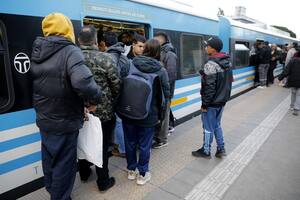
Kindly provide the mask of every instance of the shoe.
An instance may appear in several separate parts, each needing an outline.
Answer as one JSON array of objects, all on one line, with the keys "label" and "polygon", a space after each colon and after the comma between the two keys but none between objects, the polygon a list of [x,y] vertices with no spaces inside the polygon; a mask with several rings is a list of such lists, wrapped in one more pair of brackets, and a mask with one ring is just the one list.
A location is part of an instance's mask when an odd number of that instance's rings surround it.
[{"label": "shoe", "polygon": [[217,149],[215,156],[219,158],[223,158],[222,157],[227,155],[225,149],[224,148],[222,149]]},{"label": "shoe", "polygon": [[168,142],[155,142],[152,144],[152,148],[155,149],[159,149],[168,145]]},{"label": "shoe", "polygon": [[92,171],[89,167],[88,169],[89,170],[85,172],[81,172],[79,169],[79,172],[80,178],[83,183],[87,182],[92,173]]},{"label": "shoe", "polygon": [[169,127],[168,132],[171,133],[173,133],[175,131],[174,127],[170,126]]},{"label": "shoe", "polygon": [[294,111],[294,108],[292,107],[289,108],[290,111]]},{"label": "shoe", "polygon": [[209,153],[205,153],[203,146],[202,148],[201,148],[196,151],[194,151],[193,150],[192,155],[196,157],[201,157],[210,159],[211,158],[211,154]]},{"label": "shoe", "polygon": [[138,174],[138,172],[133,170],[128,170],[128,179],[131,180],[135,180]]},{"label": "shoe", "polygon": [[265,89],[267,87],[263,86],[258,86],[257,88],[261,89]]},{"label": "shoe", "polygon": [[298,112],[300,112],[296,109],[294,109],[293,114],[293,115],[298,116]]},{"label": "shoe", "polygon": [[126,158],[126,154],[124,153],[120,153],[119,150],[115,149],[112,150],[112,155],[117,157]]},{"label": "shoe", "polygon": [[98,184],[97,183],[99,191],[101,192],[105,192],[115,185],[115,178],[114,177],[110,177],[107,184],[105,186],[101,186]]},{"label": "shoe", "polygon": [[150,172],[146,172],[145,175],[146,176],[139,175],[141,174],[138,175],[136,183],[139,185],[143,185],[147,183],[149,180],[150,182],[151,176]]}]

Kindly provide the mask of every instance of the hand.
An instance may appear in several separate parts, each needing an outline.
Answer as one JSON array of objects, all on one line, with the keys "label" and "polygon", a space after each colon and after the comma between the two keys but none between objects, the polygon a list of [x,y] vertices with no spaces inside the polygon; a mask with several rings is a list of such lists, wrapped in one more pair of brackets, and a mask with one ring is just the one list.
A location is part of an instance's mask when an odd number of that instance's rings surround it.
[{"label": "hand", "polygon": [[203,114],[203,112],[207,112],[207,109],[206,109],[202,107],[201,108],[200,110]]},{"label": "hand", "polygon": [[97,106],[95,105],[91,105],[87,108],[89,113],[92,112],[96,112]]}]

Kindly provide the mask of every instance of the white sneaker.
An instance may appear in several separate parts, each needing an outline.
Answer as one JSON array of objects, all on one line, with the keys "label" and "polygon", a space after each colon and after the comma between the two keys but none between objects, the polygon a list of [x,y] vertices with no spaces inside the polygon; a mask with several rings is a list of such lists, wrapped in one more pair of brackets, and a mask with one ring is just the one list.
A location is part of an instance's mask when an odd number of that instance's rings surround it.
[{"label": "white sneaker", "polygon": [[138,172],[133,170],[128,170],[128,179],[131,180],[135,180],[137,176]]},{"label": "white sneaker", "polygon": [[267,87],[263,86],[258,86],[257,88],[261,89],[265,89]]},{"label": "white sneaker", "polygon": [[294,108],[292,107],[289,108],[290,111],[294,111]]},{"label": "white sneaker", "polygon": [[146,172],[145,175],[145,176],[140,175],[140,173],[137,177],[137,181],[135,182],[139,185],[143,185],[147,183],[149,180],[150,182],[151,176],[150,172]]}]

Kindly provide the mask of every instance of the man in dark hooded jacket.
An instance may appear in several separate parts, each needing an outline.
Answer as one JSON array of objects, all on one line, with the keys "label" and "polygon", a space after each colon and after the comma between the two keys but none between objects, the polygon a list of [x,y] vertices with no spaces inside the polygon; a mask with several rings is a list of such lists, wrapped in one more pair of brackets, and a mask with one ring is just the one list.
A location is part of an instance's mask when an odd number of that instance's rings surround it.
[{"label": "man in dark hooded jacket", "polygon": [[202,99],[201,114],[204,132],[203,147],[196,151],[191,152],[193,156],[200,157],[211,158],[211,144],[213,140],[214,134],[216,139],[217,145],[217,151],[215,155],[217,157],[221,157],[226,155],[222,129],[221,126],[221,119],[223,110],[226,103],[230,97],[232,85],[232,72],[231,67],[230,58],[226,53],[219,53],[223,47],[222,41],[217,37],[211,37],[207,42],[206,52],[210,55],[208,60],[200,71],[201,79],[201,97]]},{"label": "man in dark hooded jacket", "polygon": [[65,16],[59,13],[53,13],[44,18],[42,22],[42,26],[44,37],[39,37],[34,41],[32,53],[32,58],[31,73],[33,81],[33,103],[37,116],[36,123],[40,130],[42,147],[41,148],[45,187],[50,194],[52,200],[69,200],[76,174],[77,140],[79,129],[82,127],[84,114],[84,101],[94,105],[100,102],[101,93],[100,88],[96,83],[90,70],[84,64],[84,57],[79,48],[75,46],[75,40],[73,28],[71,21]]},{"label": "man in dark hooded jacket", "polygon": [[170,126],[170,130],[174,131],[173,126],[174,128],[174,118],[171,110],[170,109],[171,99],[173,98],[175,87],[175,83],[177,76],[177,70],[176,63],[177,58],[175,50],[171,43],[167,34],[163,32],[159,32],[155,34],[155,39],[159,41],[161,46],[161,59],[160,59],[166,69],[168,73],[169,82],[170,88],[170,95],[168,99],[167,107],[166,108],[164,120],[162,120],[160,124],[157,128],[154,139],[155,141],[152,147],[156,149],[163,147],[168,145],[167,138],[167,137],[169,130],[169,124]]}]

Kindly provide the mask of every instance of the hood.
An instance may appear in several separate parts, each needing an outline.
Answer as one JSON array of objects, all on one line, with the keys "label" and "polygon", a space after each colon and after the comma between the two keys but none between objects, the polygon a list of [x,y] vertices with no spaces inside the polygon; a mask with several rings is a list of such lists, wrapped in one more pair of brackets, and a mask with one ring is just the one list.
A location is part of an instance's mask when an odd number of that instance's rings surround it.
[{"label": "hood", "polygon": [[124,45],[122,42],[120,42],[116,43],[116,44],[109,47],[106,52],[109,53],[118,53],[120,54],[125,52]]},{"label": "hood", "polygon": [[51,37],[39,37],[34,41],[33,46],[31,58],[34,62],[38,63],[42,62],[47,59],[55,53],[66,46],[70,45],[74,45],[72,42],[63,37],[53,36],[49,36]]},{"label": "hood", "polygon": [[43,19],[42,24],[42,30],[45,37],[52,36],[61,36],[67,38],[67,39],[75,44],[75,38],[73,26],[69,18],[64,15],[60,13],[51,13]]},{"label": "hood", "polygon": [[221,52],[219,53],[218,53],[212,56],[209,56],[209,60],[211,60],[219,64],[223,69],[227,69],[231,67],[231,63],[230,56],[228,54]]},{"label": "hood", "polygon": [[162,51],[167,52],[171,51],[175,53],[176,54],[175,48],[173,47],[171,43],[168,42],[168,43],[163,44],[161,48]]},{"label": "hood", "polygon": [[159,71],[162,67],[161,63],[155,59],[150,57],[144,56],[136,56],[132,61],[132,62],[137,69],[143,72],[148,73],[153,73]]}]

